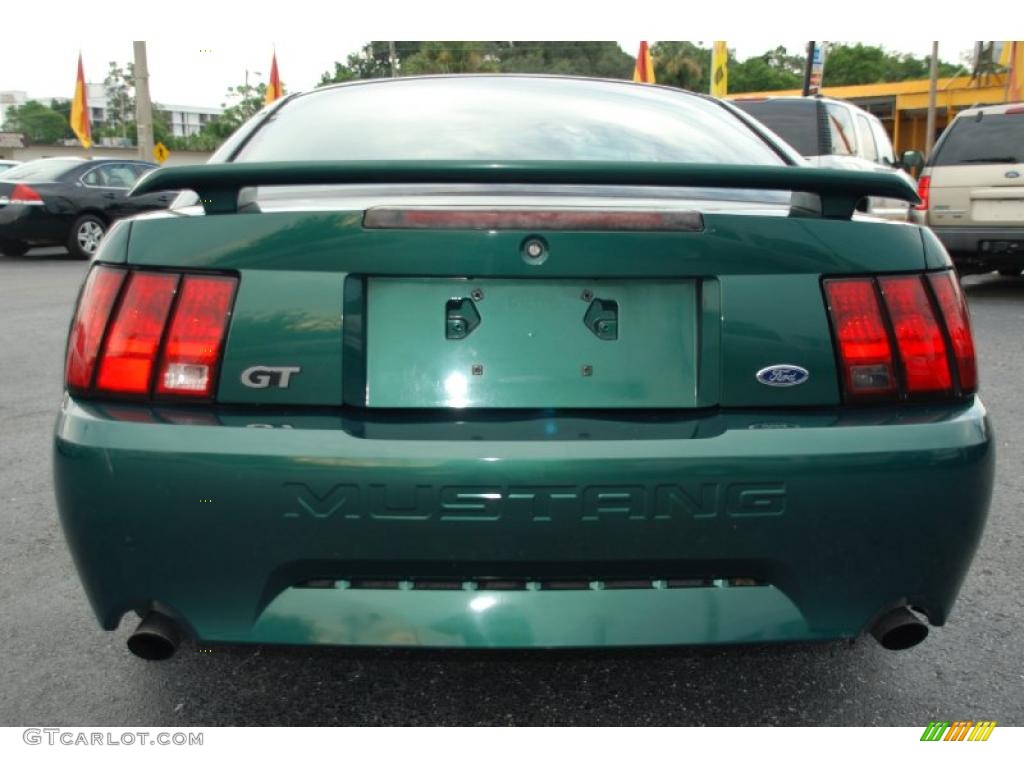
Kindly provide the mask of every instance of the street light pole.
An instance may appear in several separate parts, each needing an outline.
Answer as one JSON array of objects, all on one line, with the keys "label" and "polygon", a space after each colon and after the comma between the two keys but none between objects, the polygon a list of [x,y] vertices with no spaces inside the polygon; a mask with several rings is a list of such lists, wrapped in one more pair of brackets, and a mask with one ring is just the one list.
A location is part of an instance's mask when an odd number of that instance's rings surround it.
[{"label": "street light pole", "polygon": [[153,158],[154,139],[153,132],[152,105],[150,98],[146,45],[146,41],[134,41],[134,58],[136,105],[137,143],[140,160],[151,161]]}]

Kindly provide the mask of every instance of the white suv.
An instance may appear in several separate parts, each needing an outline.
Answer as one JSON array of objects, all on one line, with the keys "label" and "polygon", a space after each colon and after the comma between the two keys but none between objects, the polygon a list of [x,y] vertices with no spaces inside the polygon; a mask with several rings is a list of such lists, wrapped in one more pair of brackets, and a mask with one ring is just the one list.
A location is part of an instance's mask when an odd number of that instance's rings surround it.
[{"label": "white suv", "polygon": [[[732,103],[763,124],[787,142],[813,165],[820,167],[901,173],[922,163],[921,153],[911,150],[896,158],[891,142],[880,120],[869,112],[850,103],[825,97],[773,97],[736,100]],[[869,197],[861,208],[867,213],[888,219],[907,221],[909,217],[909,205],[903,201]]]},{"label": "white suv", "polygon": [[917,222],[930,226],[949,251],[961,273],[982,272],[996,270],[1005,275],[1019,275],[1024,267],[1024,104],[1005,104],[967,109],[959,112],[940,137],[919,181],[919,193],[923,201],[913,213]]}]

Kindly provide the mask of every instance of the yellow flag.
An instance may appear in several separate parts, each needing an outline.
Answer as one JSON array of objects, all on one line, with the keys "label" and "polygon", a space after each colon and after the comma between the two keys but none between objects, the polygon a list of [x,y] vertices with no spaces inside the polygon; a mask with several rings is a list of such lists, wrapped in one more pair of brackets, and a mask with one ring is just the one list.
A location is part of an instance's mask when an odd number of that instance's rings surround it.
[{"label": "yellow flag", "polygon": [[711,95],[720,98],[726,96],[727,92],[728,76],[728,49],[725,41],[715,41],[713,47],[710,91]]},{"label": "yellow flag", "polygon": [[83,69],[81,53],[79,56],[74,96],[71,107],[70,116],[70,126],[83,147],[87,149],[92,146],[91,133],[91,118],[87,98],[87,89]]}]

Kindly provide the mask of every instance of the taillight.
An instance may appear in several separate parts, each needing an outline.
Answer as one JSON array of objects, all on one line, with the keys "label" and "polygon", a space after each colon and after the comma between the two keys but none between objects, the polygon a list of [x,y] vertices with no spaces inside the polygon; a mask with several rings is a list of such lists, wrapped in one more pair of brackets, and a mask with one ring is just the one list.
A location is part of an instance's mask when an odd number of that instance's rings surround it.
[{"label": "taillight", "polygon": [[28,185],[18,184],[14,188],[9,199],[11,204],[38,205],[42,205],[43,201],[41,195],[34,189]]},{"label": "taillight", "polygon": [[77,393],[147,396],[155,392],[158,397],[173,396],[211,398],[237,278],[217,275],[182,275],[166,272],[132,271],[97,265],[87,280],[71,331],[66,360],[66,382],[68,389]]},{"label": "taillight", "polygon": [[208,397],[212,394],[215,367],[220,358],[221,347],[236,282],[233,277],[213,276],[206,277],[184,276],[181,290],[181,295],[167,337],[156,380],[156,393],[200,397]]},{"label": "taillight", "polygon": [[975,392],[977,388],[977,373],[975,352],[967,305],[955,274],[951,271],[929,274],[929,279],[949,335],[959,377],[960,388],[966,395]]},{"label": "taillight", "polygon": [[897,392],[890,341],[882,316],[874,281],[868,278],[825,280],[825,288],[842,366],[845,389],[849,397],[856,399],[891,395]]},{"label": "taillight", "polygon": [[879,281],[891,322],[903,369],[906,388],[910,394],[947,393],[952,389],[952,383],[945,342],[920,276],[882,277]]},{"label": "taillight", "polygon": [[91,384],[99,347],[114,303],[126,274],[124,270],[96,266],[87,278],[70,331],[66,357],[65,378],[68,389],[81,390],[88,389]]},{"label": "taillight", "polygon": [[929,274],[828,279],[824,283],[841,368],[845,400],[852,401],[904,397],[914,399],[971,395],[977,388],[975,357],[966,304],[952,271]]},{"label": "taillight", "polygon": [[927,211],[929,207],[931,177],[928,175],[924,175],[919,178],[917,192],[921,202],[915,206],[915,210],[922,211]]},{"label": "taillight", "polygon": [[96,384],[96,390],[112,393],[143,394],[148,393],[153,368],[170,307],[180,277],[172,274],[136,272],[129,276],[121,304],[112,322],[100,361]]}]

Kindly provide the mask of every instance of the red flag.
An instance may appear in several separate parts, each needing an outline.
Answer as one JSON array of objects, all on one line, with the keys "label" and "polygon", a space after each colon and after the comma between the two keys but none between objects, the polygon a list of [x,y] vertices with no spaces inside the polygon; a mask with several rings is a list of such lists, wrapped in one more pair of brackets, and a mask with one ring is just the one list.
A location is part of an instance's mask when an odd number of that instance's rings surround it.
[{"label": "red flag", "polygon": [[275,52],[273,55],[269,79],[265,94],[265,104],[269,105],[284,95],[279,75]]},{"label": "red flag", "polygon": [[92,145],[91,134],[91,120],[87,97],[87,88],[84,75],[81,53],[79,55],[74,96],[71,107],[69,122],[72,130],[84,148],[88,149]]},{"label": "red flag", "polygon": [[647,41],[641,41],[638,55],[636,61],[633,78],[634,81],[644,83],[655,83],[655,77],[652,59]]}]

